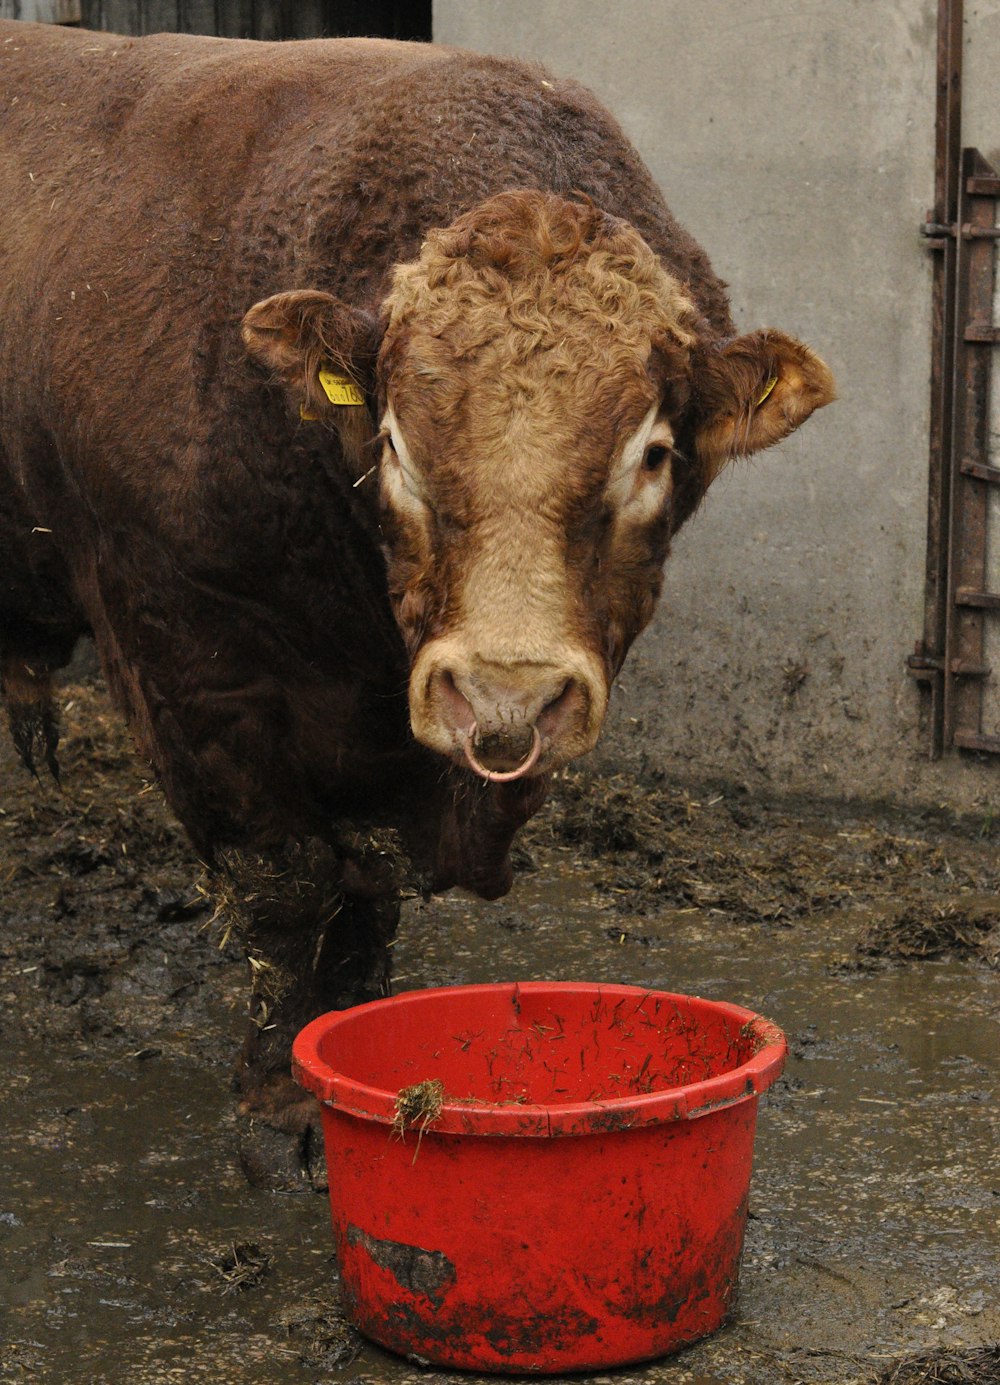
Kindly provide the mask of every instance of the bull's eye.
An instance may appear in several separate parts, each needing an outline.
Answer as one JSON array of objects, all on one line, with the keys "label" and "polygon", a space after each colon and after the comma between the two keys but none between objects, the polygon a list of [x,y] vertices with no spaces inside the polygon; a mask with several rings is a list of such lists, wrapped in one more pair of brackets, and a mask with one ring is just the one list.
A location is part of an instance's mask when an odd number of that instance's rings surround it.
[{"label": "bull's eye", "polygon": [[388,428],[380,434],[383,446],[382,459],[383,492],[391,502],[411,510],[417,507],[422,510],[427,503],[421,478],[412,461],[404,440],[397,436],[392,436]]},{"label": "bull's eye", "polygon": [[649,473],[659,472],[670,458],[671,450],[668,446],[657,443],[649,445],[644,453],[642,465],[643,470]]}]

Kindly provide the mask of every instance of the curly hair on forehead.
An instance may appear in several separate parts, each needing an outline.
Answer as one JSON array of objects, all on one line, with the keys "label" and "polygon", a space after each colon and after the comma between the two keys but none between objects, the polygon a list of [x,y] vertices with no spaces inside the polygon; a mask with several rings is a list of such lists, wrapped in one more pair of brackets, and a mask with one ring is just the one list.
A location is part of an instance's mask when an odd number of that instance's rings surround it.
[{"label": "curly hair on forehead", "polygon": [[618,223],[586,198],[569,200],[541,190],[523,189],[498,195],[459,218],[451,227],[431,234],[441,254],[450,258],[464,258],[479,268],[490,265],[518,275],[558,270],[594,248],[598,239],[607,239],[608,231]]},{"label": "curly hair on forehead", "polygon": [[464,325],[463,338],[480,328],[489,337],[501,328],[496,308],[508,325],[535,333],[561,329],[568,316],[581,318],[589,328],[618,333],[636,343],[667,332],[683,346],[693,345],[698,314],[688,296],[633,227],[596,207],[588,198],[568,199],[533,188],[499,194],[462,215],[452,226],[429,232],[417,260],[397,267],[386,303],[391,328],[414,322],[435,336],[460,320]]}]

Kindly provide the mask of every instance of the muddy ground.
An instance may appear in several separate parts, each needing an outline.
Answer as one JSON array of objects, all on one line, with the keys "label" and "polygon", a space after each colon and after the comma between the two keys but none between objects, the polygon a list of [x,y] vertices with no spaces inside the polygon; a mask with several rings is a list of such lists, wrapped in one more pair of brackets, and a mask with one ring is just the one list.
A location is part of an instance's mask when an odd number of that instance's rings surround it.
[{"label": "muddy ground", "polygon": [[[1000,856],[1000,819],[952,821],[942,814],[895,816],[841,806],[761,803],[745,795],[570,774],[521,841],[519,881],[509,898],[488,906],[459,895],[408,905],[394,955],[398,989],[519,977],[622,981],[731,999],[772,1016],[790,1036],[787,1073],[763,1101],[739,1305],[731,1324],[710,1340],[666,1361],[594,1379],[669,1385],[915,1385],[919,1382],[1000,1382]],[[0,746],[0,1038],[4,1091],[0,1124],[0,1380],[96,1385],[178,1382],[401,1385],[441,1379],[364,1343],[341,1317],[324,1199],[250,1191],[237,1170],[228,1078],[245,1005],[245,967],[203,892],[200,868],[94,682],[64,688],[63,790],[33,782]]]}]

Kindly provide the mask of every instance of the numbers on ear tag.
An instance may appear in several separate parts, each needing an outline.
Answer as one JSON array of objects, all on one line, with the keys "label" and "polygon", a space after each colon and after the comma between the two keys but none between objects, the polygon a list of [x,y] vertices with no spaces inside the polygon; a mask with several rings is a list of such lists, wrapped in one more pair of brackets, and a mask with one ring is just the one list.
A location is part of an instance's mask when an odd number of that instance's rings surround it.
[{"label": "numbers on ear tag", "polygon": [[339,406],[358,406],[364,404],[364,396],[353,381],[342,375],[337,374],[325,368],[320,368],[318,375],[319,382],[330,403]]}]

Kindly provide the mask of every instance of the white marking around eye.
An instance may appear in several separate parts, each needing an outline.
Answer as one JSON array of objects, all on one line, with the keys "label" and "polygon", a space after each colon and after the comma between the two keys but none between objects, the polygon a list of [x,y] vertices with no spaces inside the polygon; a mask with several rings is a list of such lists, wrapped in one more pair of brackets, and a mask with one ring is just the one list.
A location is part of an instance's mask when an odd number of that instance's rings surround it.
[{"label": "white marking around eye", "polygon": [[618,516],[639,523],[653,519],[658,514],[671,487],[671,468],[668,460],[657,473],[644,473],[643,464],[648,447],[655,445],[671,448],[674,440],[672,430],[666,422],[657,420],[658,407],[653,405],[633,434],[627,438],[610,469],[605,495]]},{"label": "white marking around eye", "polygon": [[426,502],[420,477],[398,422],[390,405],[383,417],[381,427],[388,431],[395,454],[382,468],[382,482],[386,498],[395,508],[417,516],[425,510]]}]

